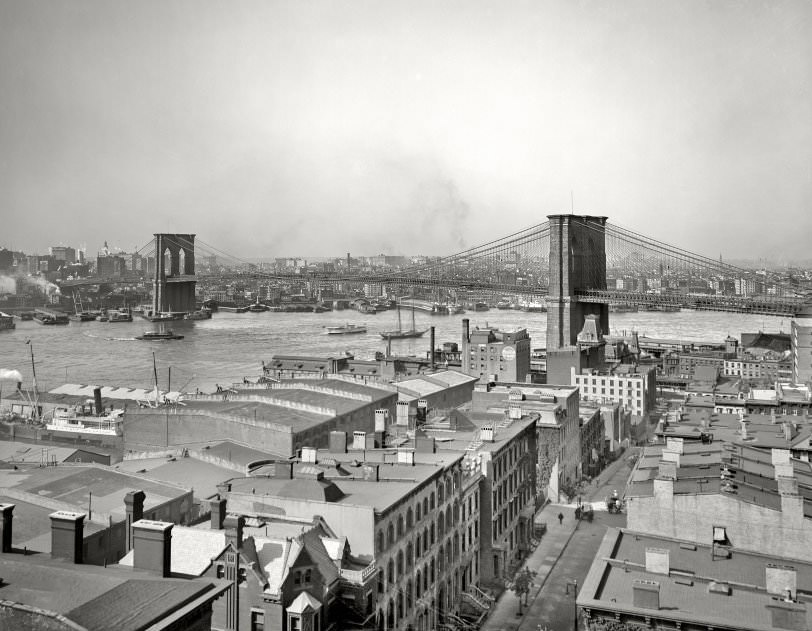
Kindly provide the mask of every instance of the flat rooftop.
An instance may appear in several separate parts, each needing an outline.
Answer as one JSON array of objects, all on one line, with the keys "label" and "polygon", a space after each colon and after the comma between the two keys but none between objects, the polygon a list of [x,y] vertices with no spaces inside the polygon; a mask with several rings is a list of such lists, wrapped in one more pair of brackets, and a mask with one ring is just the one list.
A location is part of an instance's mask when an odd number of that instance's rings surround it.
[{"label": "flat rooftop", "polygon": [[[727,629],[734,628],[749,631],[772,631],[780,627],[774,626],[769,606],[776,603],[775,595],[767,593],[766,571],[768,565],[791,566],[796,571],[798,599],[805,604],[806,628],[812,627],[812,564],[790,559],[766,556],[734,549],[730,558],[712,557],[710,547],[689,542],[609,528],[577,598],[577,606],[599,611],[620,612],[668,620],[678,620]],[[636,580],[653,581],[659,584],[659,609],[645,608],[634,604],[633,588]],[[668,551],[670,565],[667,573],[646,571],[646,548]],[[717,593],[709,589],[712,582],[727,585],[727,593]]]},{"label": "flat rooftop", "polygon": [[[231,491],[284,498],[298,498],[331,503],[370,507],[381,513],[443,470],[443,466],[431,464],[366,463],[342,464],[337,467],[329,457],[316,463],[295,463],[293,479],[256,476],[230,479]],[[323,488],[325,483],[333,483],[341,492],[341,496],[330,500],[324,499]],[[369,472],[370,464],[378,466],[378,482]],[[320,482],[316,477],[317,472],[323,474],[324,480]]]},{"label": "flat rooftop", "polygon": [[[55,510],[69,510],[86,513],[90,504],[92,516],[85,523],[101,515],[111,515],[114,521],[121,521],[125,515],[124,497],[130,490],[143,490],[146,495],[144,511],[187,493],[187,489],[173,482],[160,482],[101,466],[79,465],[70,464],[51,467],[25,466],[15,470],[0,470],[0,488],[7,489],[8,494],[34,504],[41,500],[43,506],[50,506],[49,514]],[[17,499],[10,499],[10,503],[17,503]]]}]

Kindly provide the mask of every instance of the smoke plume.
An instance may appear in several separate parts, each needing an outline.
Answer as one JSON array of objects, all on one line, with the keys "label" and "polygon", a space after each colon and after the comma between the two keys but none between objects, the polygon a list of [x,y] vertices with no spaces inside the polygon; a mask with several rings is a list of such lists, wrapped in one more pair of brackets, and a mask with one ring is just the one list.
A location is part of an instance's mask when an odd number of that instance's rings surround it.
[{"label": "smoke plume", "polygon": [[0,379],[4,379],[13,380],[19,383],[23,381],[23,376],[19,371],[15,370],[0,369]]}]

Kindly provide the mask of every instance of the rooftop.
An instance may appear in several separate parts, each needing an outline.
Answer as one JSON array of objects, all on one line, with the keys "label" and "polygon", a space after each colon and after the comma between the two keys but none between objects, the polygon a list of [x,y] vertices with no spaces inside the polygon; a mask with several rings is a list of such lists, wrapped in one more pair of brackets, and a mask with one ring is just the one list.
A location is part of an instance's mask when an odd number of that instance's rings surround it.
[{"label": "rooftop", "polygon": [[219,583],[211,581],[156,578],[155,574],[126,568],[77,565],[45,555],[3,554],[0,560],[4,581],[2,592],[3,600],[15,602],[60,614],[89,631],[103,631],[114,628],[118,631],[137,631],[147,627],[199,597],[216,594]]},{"label": "rooftop", "polygon": [[[774,626],[770,606],[777,604],[776,595],[767,592],[767,566],[791,566],[797,577],[797,598],[806,618],[805,628],[812,628],[812,564],[737,550],[728,558],[713,557],[708,546],[623,530],[609,528],[578,596],[578,606],[598,610],[622,612],[714,626],[720,629],[738,629],[749,631],[771,631],[780,627]],[[655,581],[659,586],[659,608],[635,605],[634,592],[635,581]],[[647,548],[668,552],[667,570],[662,564],[659,571],[651,571],[657,566],[646,563]],[[723,593],[710,590],[712,583],[725,585]]]},{"label": "rooftop", "polygon": [[125,473],[101,466],[71,464],[52,467],[40,467],[28,466],[15,470],[0,470],[0,488],[6,489],[6,493],[16,498],[10,501],[15,504],[24,501],[30,504],[50,507],[50,512],[57,510],[74,510],[86,512],[90,503],[92,515],[85,523],[98,519],[105,523],[109,514],[117,522],[125,517],[124,495],[131,490],[138,489],[146,492],[145,511],[189,492],[186,488],[173,482],[152,481],[144,477]]}]

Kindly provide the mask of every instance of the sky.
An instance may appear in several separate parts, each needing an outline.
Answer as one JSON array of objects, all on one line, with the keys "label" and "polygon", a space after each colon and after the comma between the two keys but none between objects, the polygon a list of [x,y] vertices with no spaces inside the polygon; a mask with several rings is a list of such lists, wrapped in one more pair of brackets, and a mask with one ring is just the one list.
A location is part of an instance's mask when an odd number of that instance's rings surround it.
[{"label": "sky", "polygon": [[104,243],[128,251],[144,246],[155,232],[196,233],[199,240],[238,257],[398,254],[448,254],[518,231],[560,213],[603,215],[615,224],[707,256],[808,258],[812,223],[812,3],[807,1],[585,0],[444,1],[340,0],[330,1],[0,0],[0,246],[44,253],[53,244],[84,245],[93,256]]}]

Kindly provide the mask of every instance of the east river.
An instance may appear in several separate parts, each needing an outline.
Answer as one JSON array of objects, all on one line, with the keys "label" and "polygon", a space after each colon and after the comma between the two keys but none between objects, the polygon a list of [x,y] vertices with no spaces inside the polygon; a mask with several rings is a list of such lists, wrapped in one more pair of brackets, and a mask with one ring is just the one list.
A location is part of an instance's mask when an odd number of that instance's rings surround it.
[{"label": "east river", "polygon": [[[43,391],[67,383],[150,388],[153,382],[153,351],[155,355],[160,389],[212,391],[215,387],[248,378],[255,379],[261,372],[261,363],[276,354],[292,354],[324,357],[349,352],[362,359],[373,359],[376,351],[385,351],[386,344],[379,331],[397,328],[395,311],[385,311],[373,316],[345,310],[318,314],[286,313],[215,313],[211,320],[165,323],[164,327],[185,336],[183,340],[152,342],[135,340],[135,336],[158,327],[136,316],[132,323],[72,322],[66,326],[44,326],[32,321],[16,321],[16,330],[0,331],[0,369],[20,370],[28,387],[32,380],[31,351],[33,346],[38,388]],[[645,336],[721,342],[729,333],[738,339],[742,332],[789,332],[790,320],[786,318],[723,313],[686,311],[672,313],[642,312],[610,314],[611,335],[635,330]],[[448,341],[460,343],[462,318],[470,318],[471,327],[491,325],[504,329],[527,327],[534,348],[545,347],[546,314],[493,309],[489,311],[449,316],[433,316],[418,312],[415,317],[418,330],[435,325],[437,347]],[[429,332],[422,338],[392,341],[392,350],[394,354],[425,356],[429,348]],[[368,327],[366,334],[327,335],[324,327],[343,323],[364,324]],[[4,380],[0,385],[4,390],[15,385]],[[409,315],[403,312],[404,327],[408,327]]]}]

